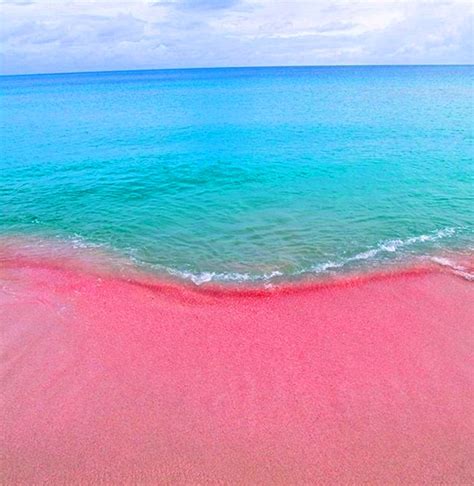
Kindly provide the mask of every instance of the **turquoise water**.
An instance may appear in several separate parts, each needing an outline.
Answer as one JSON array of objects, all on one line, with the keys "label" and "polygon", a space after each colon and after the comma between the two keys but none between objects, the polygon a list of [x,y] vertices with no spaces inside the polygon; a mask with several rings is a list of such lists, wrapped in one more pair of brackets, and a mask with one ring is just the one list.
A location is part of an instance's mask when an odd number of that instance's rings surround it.
[{"label": "turquoise water", "polygon": [[214,69],[100,73],[1,77],[1,146],[0,233],[5,236],[29,236],[66,241],[79,246],[103,246],[152,269],[201,282],[209,280],[237,281],[264,280],[310,274],[323,275],[355,268],[365,268],[418,255],[430,255],[443,248],[472,248],[474,240],[473,141],[473,66],[427,67],[331,67]]}]

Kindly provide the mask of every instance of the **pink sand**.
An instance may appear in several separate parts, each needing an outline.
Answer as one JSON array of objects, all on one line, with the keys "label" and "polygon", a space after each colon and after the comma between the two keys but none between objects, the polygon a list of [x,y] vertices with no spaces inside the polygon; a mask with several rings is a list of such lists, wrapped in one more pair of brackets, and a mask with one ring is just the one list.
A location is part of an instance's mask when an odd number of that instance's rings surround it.
[{"label": "pink sand", "polygon": [[3,484],[61,484],[65,482],[285,484],[319,483],[434,484],[468,484],[473,482],[474,411],[472,354],[473,343],[474,286],[459,277],[433,269],[417,269],[326,284],[257,292],[247,291],[200,290],[148,280],[140,282],[60,264],[18,258],[5,261],[0,274],[1,321],[4,355],[2,370]]}]

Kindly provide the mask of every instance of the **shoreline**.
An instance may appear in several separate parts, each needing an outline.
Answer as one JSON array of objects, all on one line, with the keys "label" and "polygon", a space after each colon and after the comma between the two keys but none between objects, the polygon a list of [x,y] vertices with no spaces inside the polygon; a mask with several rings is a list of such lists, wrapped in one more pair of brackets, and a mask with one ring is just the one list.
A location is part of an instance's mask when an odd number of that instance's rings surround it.
[{"label": "shoreline", "polygon": [[58,240],[27,237],[2,237],[0,241],[0,263],[3,268],[23,266],[27,268],[42,267],[59,270],[72,270],[93,275],[120,278],[125,281],[148,285],[157,289],[176,287],[198,292],[221,294],[265,294],[269,292],[296,292],[321,288],[336,285],[342,286],[374,279],[384,279],[400,274],[440,272],[455,274],[468,281],[474,281],[474,254],[471,248],[452,250],[448,248],[429,255],[413,255],[391,261],[380,261],[377,266],[372,265],[365,267],[341,270],[328,274],[307,271],[300,274],[281,274],[276,280],[251,280],[247,281],[211,280],[200,283],[180,276],[181,271],[165,272],[145,266],[117,250],[109,249],[99,246],[71,246],[67,240]]},{"label": "shoreline", "polygon": [[4,259],[0,276],[0,305],[5,363],[2,369],[3,408],[2,432],[4,446],[3,481],[10,484],[79,482],[89,484],[98,482],[231,483],[301,484],[310,482],[398,484],[468,483],[473,480],[473,415],[472,332],[474,309],[474,285],[440,267],[415,267],[338,281],[260,290],[201,287],[162,282],[150,277],[135,282],[114,273],[92,273],[75,261],[17,261]]}]

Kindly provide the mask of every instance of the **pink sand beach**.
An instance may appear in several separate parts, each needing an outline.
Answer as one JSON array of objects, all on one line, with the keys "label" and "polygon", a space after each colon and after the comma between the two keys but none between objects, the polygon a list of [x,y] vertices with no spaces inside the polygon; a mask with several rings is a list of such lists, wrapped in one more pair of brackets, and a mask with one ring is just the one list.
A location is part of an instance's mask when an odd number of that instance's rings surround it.
[{"label": "pink sand beach", "polygon": [[201,289],[147,278],[135,279],[53,260],[19,257],[2,259],[0,297],[3,356],[2,375],[2,484],[63,484],[68,483],[153,484],[473,484],[474,444],[473,348],[474,286],[462,278],[435,267],[417,267],[330,282],[295,285],[267,290]]}]

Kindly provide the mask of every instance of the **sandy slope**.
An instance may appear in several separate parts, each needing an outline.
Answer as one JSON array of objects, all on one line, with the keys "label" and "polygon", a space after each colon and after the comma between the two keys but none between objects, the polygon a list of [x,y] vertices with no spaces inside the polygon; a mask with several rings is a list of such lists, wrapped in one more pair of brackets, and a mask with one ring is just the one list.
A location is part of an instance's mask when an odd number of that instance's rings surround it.
[{"label": "sandy slope", "polygon": [[260,292],[201,291],[147,280],[133,282],[109,273],[100,274],[66,265],[21,259],[4,261],[0,276],[0,300],[3,352],[2,383],[3,482],[7,484],[60,483],[64,481],[122,483],[315,483],[466,484],[473,481],[474,408],[472,355],[473,347],[474,285],[458,277],[436,270],[418,269],[327,284]]}]

